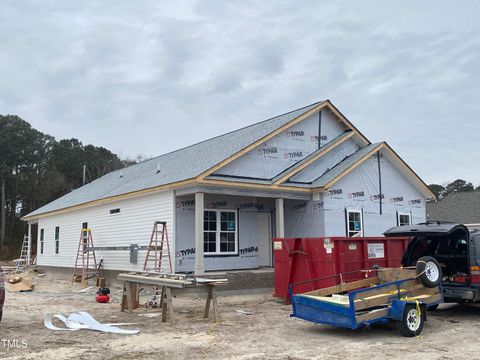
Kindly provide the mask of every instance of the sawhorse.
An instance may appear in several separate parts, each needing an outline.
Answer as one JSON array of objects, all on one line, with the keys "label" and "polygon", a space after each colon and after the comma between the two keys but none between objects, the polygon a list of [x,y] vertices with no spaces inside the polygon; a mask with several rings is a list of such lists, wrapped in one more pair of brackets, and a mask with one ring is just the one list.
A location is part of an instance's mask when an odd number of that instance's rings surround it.
[{"label": "sawhorse", "polygon": [[[220,322],[220,317],[218,309],[217,298],[215,288],[218,284],[212,283],[205,283],[193,288],[190,287],[186,288],[176,288],[168,286],[161,286],[161,298],[159,306],[162,310],[162,322],[167,322],[167,312],[171,324],[175,326],[175,319],[173,301],[174,293],[185,292],[190,292],[194,289],[205,289],[207,293],[206,303],[203,317],[208,319],[211,305],[213,308],[213,318],[215,322]],[[130,281],[124,281],[121,309],[122,313],[127,309],[129,313],[133,313],[133,306],[132,289],[135,284]]]}]

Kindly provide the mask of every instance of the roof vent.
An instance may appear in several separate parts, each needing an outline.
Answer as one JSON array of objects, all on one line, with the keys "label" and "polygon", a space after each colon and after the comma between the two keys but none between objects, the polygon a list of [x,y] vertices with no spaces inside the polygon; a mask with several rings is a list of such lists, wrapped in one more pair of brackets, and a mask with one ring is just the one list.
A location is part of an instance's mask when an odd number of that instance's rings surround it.
[{"label": "roof vent", "polygon": [[157,164],[157,169],[156,174],[159,174],[161,172],[160,165],[161,164]]},{"label": "roof vent", "polygon": [[122,178],[123,176],[123,170],[120,171],[120,176],[118,177]]}]

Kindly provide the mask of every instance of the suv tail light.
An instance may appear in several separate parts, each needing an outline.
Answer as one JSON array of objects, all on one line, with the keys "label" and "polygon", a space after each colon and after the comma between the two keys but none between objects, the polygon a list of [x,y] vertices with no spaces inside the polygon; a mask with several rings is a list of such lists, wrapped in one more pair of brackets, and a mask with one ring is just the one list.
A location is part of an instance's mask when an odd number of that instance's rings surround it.
[{"label": "suv tail light", "polygon": [[471,276],[470,278],[472,283],[480,283],[480,266],[472,266],[470,268],[470,272]]}]

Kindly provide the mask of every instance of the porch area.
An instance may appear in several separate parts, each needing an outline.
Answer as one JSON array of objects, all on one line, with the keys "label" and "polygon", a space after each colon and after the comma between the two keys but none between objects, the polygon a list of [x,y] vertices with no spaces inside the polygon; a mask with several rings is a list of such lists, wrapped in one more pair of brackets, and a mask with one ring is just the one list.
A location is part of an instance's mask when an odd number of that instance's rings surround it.
[{"label": "porch area", "polygon": [[216,272],[272,268],[274,263],[272,241],[272,237],[282,237],[286,236],[285,221],[285,207],[292,201],[308,201],[310,196],[303,194],[294,194],[219,188],[211,189],[194,189],[177,191],[175,195],[175,263],[174,268],[175,272],[184,273],[207,274],[212,275]]}]

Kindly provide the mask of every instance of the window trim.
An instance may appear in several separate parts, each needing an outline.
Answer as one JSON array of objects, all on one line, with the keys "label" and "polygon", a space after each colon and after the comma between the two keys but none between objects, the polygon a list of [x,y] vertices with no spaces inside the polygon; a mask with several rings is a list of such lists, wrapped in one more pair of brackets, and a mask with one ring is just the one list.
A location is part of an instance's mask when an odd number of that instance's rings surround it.
[{"label": "window trim", "polygon": [[55,241],[55,255],[57,255],[59,254],[60,236],[60,226],[56,226],[55,229],[54,237]]},{"label": "window trim", "polygon": [[[412,225],[412,216],[410,212],[406,212],[402,213],[397,213],[397,216],[398,226],[407,226]],[[409,223],[404,225],[401,225],[400,216],[408,216],[409,220]]]},{"label": "window trim", "polygon": [[[364,235],[363,216],[363,212],[360,208],[360,210],[354,209],[346,209],[346,221],[347,237],[351,237],[362,236]],[[349,216],[352,213],[358,213],[360,216],[360,231],[351,231],[349,225],[350,225]],[[353,235],[350,234],[353,233]]]},{"label": "window trim", "polygon": [[[216,232],[215,230],[216,238],[216,246],[217,252],[204,252],[204,257],[215,256],[237,256],[239,253],[238,223],[238,213],[236,209],[213,209],[205,208],[203,212],[209,211],[216,212]],[[222,232],[230,233],[234,233],[235,241],[235,251],[231,252],[224,252],[220,251],[220,236]],[[227,212],[235,214],[235,231],[221,231],[221,212]],[[202,230],[204,235],[207,232],[214,232],[212,231],[208,231]],[[202,229],[204,225],[202,222]]]}]

